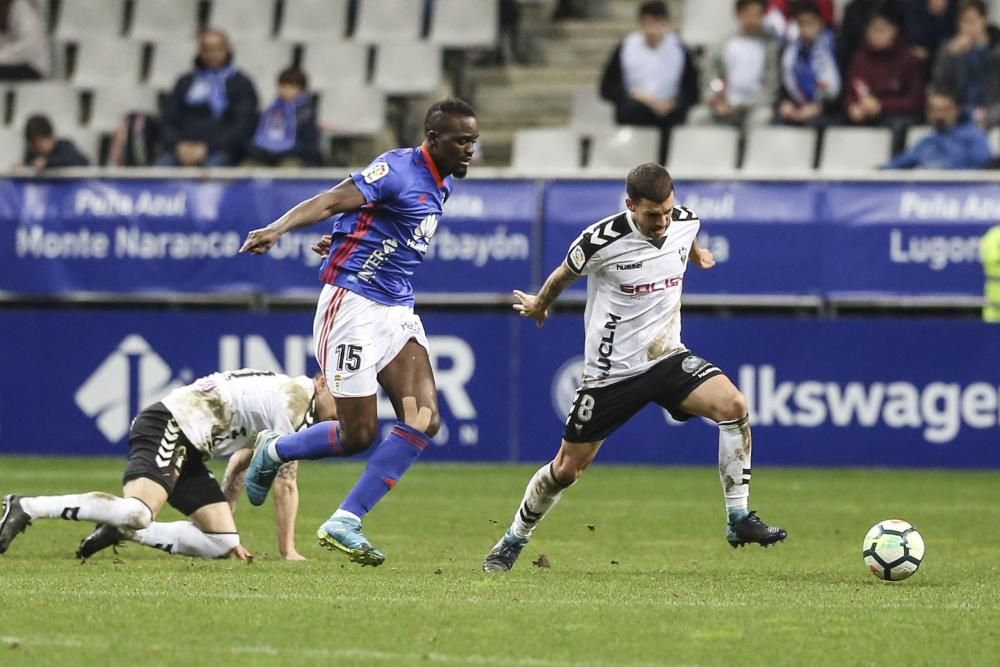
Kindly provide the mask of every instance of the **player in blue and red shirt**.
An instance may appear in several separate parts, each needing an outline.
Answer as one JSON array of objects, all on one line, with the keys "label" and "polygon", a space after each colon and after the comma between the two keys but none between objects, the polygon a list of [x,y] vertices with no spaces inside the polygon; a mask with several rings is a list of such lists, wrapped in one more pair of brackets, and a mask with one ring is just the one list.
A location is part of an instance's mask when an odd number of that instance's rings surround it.
[{"label": "player in blue and red shirt", "polygon": [[344,552],[356,563],[378,566],[385,556],[373,547],[360,528],[363,517],[392,488],[434,436],[440,426],[435,385],[421,320],[413,311],[414,300],[410,277],[425,255],[455,178],[465,177],[480,132],[473,108],[461,100],[450,98],[432,105],[425,118],[425,139],[421,147],[390,150],[330,190],[302,202],[267,227],[250,232],[240,252],[266,253],[285,232],[311,225],[337,214],[320,277],[325,284],[320,296],[313,327],[316,356],[337,401],[339,421],[319,424],[288,437],[268,431],[260,433],[246,479],[247,496],[255,506],[263,503],[280,465],[287,461],[352,455],[366,450],[374,443],[377,430],[376,390],[380,384],[391,401],[398,419],[389,436],[380,442],[370,456],[365,470],[337,511],[317,531],[321,546]]}]

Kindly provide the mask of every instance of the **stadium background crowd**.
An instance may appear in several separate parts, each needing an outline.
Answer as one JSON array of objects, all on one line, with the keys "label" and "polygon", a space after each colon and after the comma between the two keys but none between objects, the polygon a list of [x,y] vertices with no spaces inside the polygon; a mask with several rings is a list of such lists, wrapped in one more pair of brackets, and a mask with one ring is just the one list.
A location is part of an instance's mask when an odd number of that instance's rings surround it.
[{"label": "stadium background crowd", "polygon": [[650,158],[687,171],[730,170],[769,172],[868,170],[879,167],[978,168],[997,166],[1000,149],[1000,31],[989,20],[998,10],[979,0],[676,0],[669,2],[546,0],[6,0],[0,3],[0,76],[6,84],[0,142],[7,160],[36,168],[98,164],[126,166],[309,166],[359,164],[374,151],[420,141],[420,115],[427,101],[452,92],[470,100],[483,117],[480,163],[544,175],[562,175],[588,168],[622,168]]}]

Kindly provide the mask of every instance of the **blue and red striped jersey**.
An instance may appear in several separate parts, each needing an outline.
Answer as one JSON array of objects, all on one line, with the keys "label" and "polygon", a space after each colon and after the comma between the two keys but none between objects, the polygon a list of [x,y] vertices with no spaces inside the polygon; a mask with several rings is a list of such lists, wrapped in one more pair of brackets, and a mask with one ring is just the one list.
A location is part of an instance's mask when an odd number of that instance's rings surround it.
[{"label": "blue and red striped jersey", "polygon": [[357,293],[376,302],[388,305],[413,305],[414,301],[410,279],[416,266],[421,262],[435,233],[442,207],[452,189],[451,176],[442,179],[426,148],[422,146],[418,148],[401,148],[384,153],[371,162],[364,170],[351,174],[351,179],[365,197],[366,204],[357,210],[344,213],[334,223],[330,252],[320,269],[321,280]]}]

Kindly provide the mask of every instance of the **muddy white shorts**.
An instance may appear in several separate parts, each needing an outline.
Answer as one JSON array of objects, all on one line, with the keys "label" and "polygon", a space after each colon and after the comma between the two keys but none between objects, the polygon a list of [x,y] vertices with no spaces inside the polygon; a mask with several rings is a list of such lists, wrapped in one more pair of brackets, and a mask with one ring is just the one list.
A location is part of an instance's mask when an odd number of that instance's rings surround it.
[{"label": "muddy white shorts", "polygon": [[356,397],[374,395],[377,390],[377,374],[396,357],[408,341],[412,339],[428,350],[428,344],[420,318],[407,306],[391,306],[378,303],[341,287],[326,284],[321,292],[314,321],[313,336],[316,357],[324,373],[331,393],[336,397]]}]

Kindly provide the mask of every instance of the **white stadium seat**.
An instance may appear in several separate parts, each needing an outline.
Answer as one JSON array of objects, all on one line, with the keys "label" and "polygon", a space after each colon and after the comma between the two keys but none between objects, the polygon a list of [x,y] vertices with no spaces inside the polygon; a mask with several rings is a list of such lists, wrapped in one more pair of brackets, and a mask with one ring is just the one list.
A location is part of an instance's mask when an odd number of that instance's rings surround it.
[{"label": "white stadium seat", "polygon": [[746,172],[768,172],[797,173],[813,171],[817,133],[815,129],[800,127],[774,126],[760,126],[748,129],[747,139],[742,168]]},{"label": "white stadium seat", "polygon": [[213,0],[209,14],[208,27],[223,30],[231,40],[252,40],[269,38],[273,32],[275,12],[275,5],[273,0]]},{"label": "white stadium seat", "polygon": [[368,59],[370,47],[366,45],[347,41],[322,41],[309,43],[304,47],[301,66],[308,78],[310,87],[314,88],[340,86],[348,87],[365,84],[368,79]]},{"label": "white stadium seat", "polygon": [[706,172],[718,170],[731,170],[736,168],[739,139],[739,132],[736,128],[725,126],[677,126],[672,129],[667,164],[668,169],[679,173],[692,172]]},{"label": "white stadium seat", "polygon": [[171,91],[181,75],[193,70],[198,48],[197,40],[179,41],[172,39],[165,40],[154,42],[151,63],[146,82],[147,85],[156,89]]},{"label": "white stadium seat", "polygon": [[314,45],[333,43],[344,38],[347,30],[347,0],[284,0],[283,16],[278,34],[279,38],[287,41],[304,42]]},{"label": "white stadium seat", "polygon": [[98,165],[100,158],[100,150],[103,139],[103,134],[100,130],[77,126],[67,126],[63,127],[57,126],[55,128],[57,137],[70,140],[90,162],[92,166]]},{"label": "white stadium seat", "polygon": [[0,130],[0,169],[4,170],[12,166],[21,162],[24,153],[25,147],[22,128],[12,127],[2,127]]},{"label": "white stadium seat", "polygon": [[358,12],[354,37],[357,41],[368,44],[391,44],[397,42],[415,42],[420,35],[424,2],[415,0],[364,0],[358,4]]},{"label": "white stadium seat", "polygon": [[592,169],[622,169],[622,177],[630,169],[641,163],[658,161],[660,131],[654,128],[632,127],[623,127],[614,132],[596,137],[593,143],[588,167]]},{"label": "white stadium seat", "polygon": [[577,132],[567,128],[535,128],[517,130],[513,142],[511,167],[515,170],[543,176],[572,174],[581,171],[581,141]]},{"label": "white stadium seat", "polygon": [[339,87],[332,89],[318,89],[320,96],[318,115],[318,122],[325,133],[337,136],[369,136],[381,132],[385,124],[385,95],[377,88],[364,86],[347,89]]},{"label": "white stadium seat", "polygon": [[22,84],[14,87],[14,114],[11,124],[14,128],[23,129],[25,122],[29,116],[37,114],[47,115],[59,132],[59,127],[77,126],[80,122],[80,93],[65,82],[39,82]]},{"label": "white stadium seat", "polygon": [[100,37],[116,37],[120,35],[124,17],[125,0],[64,0],[61,4],[53,36],[61,41],[74,41],[78,39],[92,39]]},{"label": "white stadium seat", "polygon": [[735,4],[734,0],[684,0],[683,20],[680,31],[682,40],[689,46],[703,46],[710,47],[720,42],[736,31]]},{"label": "white stadium seat", "polygon": [[614,107],[599,96],[596,86],[591,85],[582,87],[574,91],[571,107],[570,127],[579,134],[586,136],[591,136],[617,131]]},{"label": "white stadium seat", "polygon": [[499,3],[495,0],[435,0],[431,18],[429,40],[441,46],[459,48],[491,47],[497,43],[499,32]]},{"label": "white stadium seat", "polygon": [[233,64],[253,81],[262,104],[269,103],[274,95],[277,78],[282,70],[292,65],[294,56],[292,44],[268,40],[233,40]]},{"label": "white stadium seat", "polygon": [[133,15],[129,35],[132,39],[152,41],[173,37],[182,40],[191,40],[197,36],[198,28],[198,0],[134,0]]},{"label": "white stadium seat", "polygon": [[93,97],[88,127],[103,131],[111,131],[115,129],[124,115],[131,112],[142,112],[150,114],[158,114],[158,96],[156,91],[147,87],[133,87],[107,86],[92,90]]},{"label": "white stadium seat", "polygon": [[388,43],[377,47],[374,80],[374,86],[388,93],[401,95],[414,94],[427,94],[435,92],[441,83],[442,73],[442,50],[434,44],[413,42],[411,43]]},{"label": "white stadium seat", "polygon": [[135,86],[140,78],[142,47],[140,43],[130,40],[105,38],[81,40],[78,44],[75,65],[71,81],[76,87],[87,87],[114,84],[126,86]]},{"label": "white stadium seat", "polygon": [[844,173],[873,171],[890,159],[891,155],[892,137],[891,131],[887,128],[849,127],[830,127],[825,130],[818,170],[825,173],[834,172]]}]

